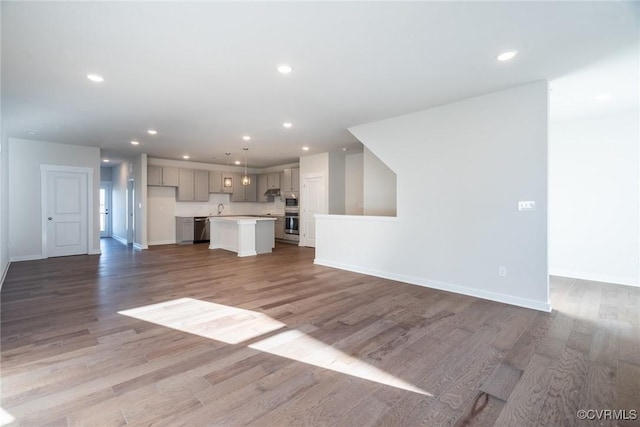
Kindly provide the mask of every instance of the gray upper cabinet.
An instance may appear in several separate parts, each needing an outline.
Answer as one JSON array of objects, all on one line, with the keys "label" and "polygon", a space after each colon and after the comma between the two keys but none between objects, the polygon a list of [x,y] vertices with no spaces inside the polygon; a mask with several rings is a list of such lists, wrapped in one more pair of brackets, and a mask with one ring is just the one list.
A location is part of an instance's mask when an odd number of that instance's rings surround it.
[{"label": "gray upper cabinet", "polygon": [[268,202],[268,197],[263,194],[268,190],[268,179],[270,174],[261,174],[257,176],[257,202]]},{"label": "gray upper cabinet", "polygon": [[185,202],[201,201],[205,202],[209,200],[209,178],[208,171],[185,169],[179,169],[179,184],[177,194],[177,200]]},{"label": "gray upper cabinet", "polygon": [[[229,194],[233,193],[233,173],[228,172],[214,171],[209,171],[209,192],[214,193],[225,193]],[[225,181],[231,185],[225,187]]]},{"label": "gray upper cabinet", "polygon": [[233,174],[233,192],[231,196],[231,202],[257,202],[257,175],[249,175],[251,184],[246,186],[242,185],[242,178],[243,174],[235,173],[237,174]]},{"label": "gray upper cabinet", "polygon": [[194,201],[194,170],[184,169],[179,169],[179,184],[177,194],[177,201]]},{"label": "gray upper cabinet", "polygon": [[149,166],[148,164],[147,171],[147,185],[152,186],[162,186],[162,168],[158,166]]},{"label": "gray upper cabinet", "polygon": [[205,202],[209,200],[209,176],[208,171],[204,170],[194,170],[194,201],[203,201]]},{"label": "gray upper cabinet", "polygon": [[292,192],[296,193],[300,191],[300,186],[299,182],[300,178],[300,172],[299,168],[293,168],[289,169],[285,169],[283,175],[283,182],[281,188],[282,192]]},{"label": "gray upper cabinet", "polygon": [[169,168],[165,167],[155,166],[148,165],[147,170],[147,185],[152,186],[167,186],[178,187],[179,181],[178,169],[174,168]]},{"label": "gray upper cabinet", "polygon": [[179,169],[173,168],[163,167],[162,172],[163,186],[168,186],[179,187]]},{"label": "gray upper cabinet", "polygon": [[267,184],[268,189],[281,189],[280,184],[281,186],[280,179],[280,175],[279,171],[274,173],[269,173],[267,176],[268,181]]}]

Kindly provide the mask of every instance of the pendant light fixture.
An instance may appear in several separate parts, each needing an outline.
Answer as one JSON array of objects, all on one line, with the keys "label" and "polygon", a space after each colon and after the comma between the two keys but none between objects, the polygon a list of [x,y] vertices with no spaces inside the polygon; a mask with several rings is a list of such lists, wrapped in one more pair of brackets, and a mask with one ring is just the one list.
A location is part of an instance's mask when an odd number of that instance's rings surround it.
[{"label": "pendant light fixture", "polygon": [[251,184],[250,178],[247,173],[247,154],[248,148],[243,148],[243,149],[245,153],[245,163],[244,174],[242,178],[241,182],[243,186],[247,186]]},{"label": "pendant light fixture", "polygon": [[[227,188],[231,188],[232,186],[232,177],[229,177],[227,176],[223,178],[223,187]],[[225,154],[227,159],[227,166],[229,166],[229,158],[231,154],[230,152],[226,152]]]}]

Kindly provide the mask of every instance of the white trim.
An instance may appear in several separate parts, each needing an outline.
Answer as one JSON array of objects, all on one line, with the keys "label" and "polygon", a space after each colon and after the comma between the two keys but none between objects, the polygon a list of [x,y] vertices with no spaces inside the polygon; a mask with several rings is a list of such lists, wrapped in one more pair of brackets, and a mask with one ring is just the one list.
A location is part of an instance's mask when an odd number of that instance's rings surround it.
[{"label": "white trim", "polygon": [[41,178],[41,229],[42,237],[41,244],[42,258],[48,258],[47,231],[47,172],[68,172],[85,174],[87,179],[87,255],[94,249],[94,229],[93,206],[94,193],[93,184],[93,179],[94,169],[86,167],[63,166],[57,165],[48,165],[40,164]]},{"label": "white trim", "polygon": [[173,240],[164,240],[158,241],[148,242],[148,246],[160,245],[175,244],[176,244],[176,240],[175,239]]},{"label": "white trim", "polygon": [[88,255],[100,255],[102,254],[101,250],[97,249],[90,249]]},{"label": "white trim", "polygon": [[636,281],[630,278],[626,277],[603,275],[559,269],[550,269],[549,274],[555,276],[600,282],[622,285],[637,287],[640,287],[640,284]]},{"label": "white trim", "polygon": [[10,262],[14,262],[29,261],[45,259],[41,254],[35,254],[31,255],[15,256],[10,258]]},{"label": "white trim", "polygon": [[148,247],[147,245],[143,245],[139,243],[134,242],[133,244],[133,248],[135,249],[142,250],[148,249]]},{"label": "white trim", "polygon": [[0,280],[0,291],[2,288],[2,286],[7,275],[9,268],[11,264],[11,261],[7,262],[2,272],[2,274]]},{"label": "white trim", "polygon": [[126,245],[128,244],[127,239],[121,237],[116,235],[112,235],[111,238],[117,241],[122,244]]},{"label": "white trim", "polygon": [[550,312],[552,308],[550,303],[523,298],[497,293],[479,290],[453,284],[428,280],[421,278],[391,273],[379,270],[360,267],[316,258],[314,264],[346,270],[382,278],[435,289],[452,292],[493,301],[546,312]]}]

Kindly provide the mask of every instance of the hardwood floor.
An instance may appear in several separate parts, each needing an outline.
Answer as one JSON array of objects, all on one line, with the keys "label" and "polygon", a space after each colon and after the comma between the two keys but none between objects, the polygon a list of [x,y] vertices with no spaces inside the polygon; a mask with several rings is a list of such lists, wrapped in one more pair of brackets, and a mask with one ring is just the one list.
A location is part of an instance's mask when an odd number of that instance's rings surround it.
[{"label": "hardwood floor", "polygon": [[183,426],[244,425],[269,426],[521,426],[640,425],[640,420],[578,420],[577,410],[626,410],[627,419],[640,409],[640,289],[554,277],[552,284],[553,313],[545,313],[313,265],[314,250],[281,244],[273,253],[244,259],[222,250],[208,251],[207,245],[161,246],[138,252],[106,238],[101,256],[82,256],[13,263],[1,291],[1,407],[16,419],[10,425],[37,426],[99,426],[126,425]]}]

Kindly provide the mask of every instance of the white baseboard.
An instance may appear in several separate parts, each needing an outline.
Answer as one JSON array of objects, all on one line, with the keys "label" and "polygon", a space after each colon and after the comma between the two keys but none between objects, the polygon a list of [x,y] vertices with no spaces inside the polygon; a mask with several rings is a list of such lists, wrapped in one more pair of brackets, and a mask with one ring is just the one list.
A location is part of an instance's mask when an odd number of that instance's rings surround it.
[{"label": "white baseboard", "polygon": [[600,282],[637,287],[640,286],[639,282],[630,278],[617,276],[603,275],[581,272],[559,269],[550,269],[550,275],[576,279]]},{"label": "white baseboard", "polygon": [[428,280],[421,278],[397,274],[384,271],[349,265],[316,258],[314,264],[346,270],[382,278],[445,291],[461,294],[522,307],[546,312],[550,312],[552,308],[549,302],[544,302],[508,295],[475,289],[447,283]]},{"label": "white baseboard", "polygon": [[143,250],[148,249],[148,245],[143,245],[139,243],[135,243],[134,241],[133,246],[134,248],[139,250]]},{"label": "white baseboard", "polygon": [[159,245],[176,244],[175,238],[174,240],[165,240],[149,242],[148,245],[149,246]]},{"label": "white baseboard", "polygon": [[99,255],[101,254],[101,250],[99,249],[93,249],[88,252],[89,255]]},{"label": "white baseboard", "polygon": [[116,235],[112,235],[111,238],[125,245],[129,244],[128,243],[128,241],[126,239]]},{"label": "white baseboard", "polygon": [[46,258],[41,255],[43,254],[38,254],[34,255],[30,255],[20,256],[11,257],[10,260],[12,262],[28,261],[45,259]]},{"label": "white baseboard", "polygon": [[12,261],[8,261],[4,267],[2,273],[0,280],[0,289],[1,291],[2,287],[3,284],[9,269],[11,262]]}]

